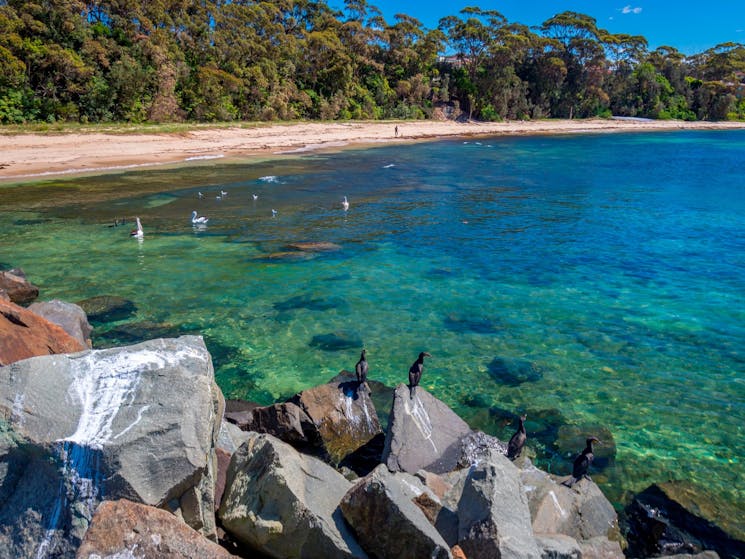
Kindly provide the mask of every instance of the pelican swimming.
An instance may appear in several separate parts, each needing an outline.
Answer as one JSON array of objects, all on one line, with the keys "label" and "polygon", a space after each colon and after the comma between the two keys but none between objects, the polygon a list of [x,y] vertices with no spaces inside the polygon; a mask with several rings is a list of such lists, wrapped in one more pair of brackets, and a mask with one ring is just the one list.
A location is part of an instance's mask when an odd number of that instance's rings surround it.
[{"label": "pelican swimming", "polygon": [[202,199],[203,197],[204,199],[204,196],[202,192],[200,192],[202,191],[198,192],[198,198]]},{"label": "pelican swimming", "polygon": [[271,209],[272,215],[272,217],[276,217],[278,213],[279,212],[275,209]]},{"label": "pelican swimming", "polygon": [[136,222],[137,228],[131,231],[131,237],[137,238],[138,239],[143,239],[144,235],[144,233],[141,222],[139,217],[136,217]]},{"label": "pelican swimming", "polygon": [[254,193],[255,194],[252,194],[253,199],[254,201],[258,199],[258,195]]},{"label": "pelican swimming", "polygon": [[224,197],[228,195],[228,192],[227,192],[223,190],[221,190],[220,193],[221,196]]},{"label": "pelican swimming", "polygon": [[196,225],[200,225],[205,224],[209,221],[209,218],[202,216],[198,216],[196,209],[192,214],[191,222]]},{"label": "pelican swimming", "polygon": [[346,196],[345,195],[342,202],[342,206],[345,212],[346,211],[349,209],[349,203]]}]

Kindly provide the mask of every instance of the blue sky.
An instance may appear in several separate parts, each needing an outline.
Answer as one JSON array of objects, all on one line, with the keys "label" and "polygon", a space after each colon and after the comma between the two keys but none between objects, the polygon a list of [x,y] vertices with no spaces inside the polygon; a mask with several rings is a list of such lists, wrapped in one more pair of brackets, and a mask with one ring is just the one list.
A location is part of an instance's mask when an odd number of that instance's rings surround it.
[{"label": "blue sky", "polygon": [[[745,0],[621,0],[617,1],[597,0],[468,0],[409,0],[405,2],[390,0],[367,0],[379,8],[388,22],[392,24],[395,13],[403,13],[416,17],[428,28],[435,28],[440,18],[449,15],[456,15],[463,7],[470,6],[498,10],[511,22],[517,22],[532,26],[538,25],[555,14],[564,11],[574,11],[584,13],[596,18],[598,25],[614,33],[626,33],[645,36],[649,42],[650,50],[666,44],[672,46],[686,54],[693,54],[728,41],[745,43]],[[328,2],[332,6],[338,2]]]}]

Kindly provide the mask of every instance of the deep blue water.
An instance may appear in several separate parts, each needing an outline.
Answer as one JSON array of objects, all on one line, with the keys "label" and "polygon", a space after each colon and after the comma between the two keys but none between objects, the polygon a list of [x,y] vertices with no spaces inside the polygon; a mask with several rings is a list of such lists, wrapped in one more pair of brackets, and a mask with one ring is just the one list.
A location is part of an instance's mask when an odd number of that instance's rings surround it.
[{"label": "deep blue water", "polygon": [[[528,411],[529,444],[542,466],[567,474],[571,457],[586,434],[600,434],[607,444],[594,477],[616,502],[656,481],[687,479],[745,511],[745,349],[745,132],[719,131],[452,140],[270,159],[262,162],[206,162],[192,167],[49,181],[31,185],[1,187],[0,262],[22,267],[42,289],[42,297],[75,301],[102,294],[122,296],[136,303],[136,314],[113,323],[96,324],[96,346],[187,332],[202,333],[213,355],[218,381],[226,395],[269,403],[326,380],[355,363],[362,345],[368,350],[371,377],[392,386],[406,380],[408,367],[420,351],[431,352],[421,384],[477,427],[506,438],[514,430],[513,414]],[[146,232],[142,244],[128,237],[130,227],[108,227],[114,218],[140,216]],[[297,252],[286,245],[303,241],[330,242],[341,248],[326,252]],[[189,219],[192,209],[210,218],[206,228],[193,228]],[[340,208],[344,194],[352,205],[347,213]]]}]

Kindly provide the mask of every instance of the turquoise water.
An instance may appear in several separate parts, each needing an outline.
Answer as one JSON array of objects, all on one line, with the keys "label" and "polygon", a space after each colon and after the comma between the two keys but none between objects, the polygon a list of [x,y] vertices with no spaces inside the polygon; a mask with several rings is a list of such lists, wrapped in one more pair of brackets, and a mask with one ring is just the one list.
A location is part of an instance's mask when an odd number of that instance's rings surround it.
[{"label": "turquoise water", "polygon": [[[682,132],[440,141],[253,162],[205,162],[192,167],[50,181],[24,185],[0,185],[0,263],[22,267],[48,298],[76,301],[98,295],[117,295],[134,301],[138,311],[118,322],[96,324],[94,343],[100,347],[155,336],[200,332],[212,352],[218,381],[226,395],[271,403],[353,367],[362,346],[368,349],[370,376],[391,386],[406,381],[408,367],[420,351],[431,352],[421,383],[475,426],[500,436],[510,436],[512,415],[527,410],[531,447],[541,465],[559,473],[569,473],[564,433],[600,433],[608,444],[595,478],[617,503],[656,480],[689,479],[720,500],[745,511],[745,349],[745,132]],[[142,243],[128,237],[131,226],[109,227],[115,218],[141,217],[146,234]],[[326,252],[290,251],[289,242],[334,242],[340,249]],[[210,218],[206,228],[191,227],[191,210]],[[352,205],[346,214],[340,207],[345,194]]]}]

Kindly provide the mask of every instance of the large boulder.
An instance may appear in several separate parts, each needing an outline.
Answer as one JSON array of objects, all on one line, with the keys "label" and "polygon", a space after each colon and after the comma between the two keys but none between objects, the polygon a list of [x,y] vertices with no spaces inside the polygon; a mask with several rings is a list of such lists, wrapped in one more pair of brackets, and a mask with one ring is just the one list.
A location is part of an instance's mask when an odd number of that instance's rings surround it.
[{"label": "large boulder", "polygon": [[227,416],[230,421],[235,423],[241,430],[270,434],[285,442],[301,448],[320,443],[320,437],[314,423],[299,406],[291,402],[287,402],[254,408],[238,412],[232,412]]},{"label": "large boulder", "polygon": [[210,355],[199,336],[149,341],[136,346],[63,355],[30,358],[0,369],[0,418],[6,418],[6,438],[0,438],[0,501],[0,556],[65,555],[78,544],[87,527],[97,504],[103,499],[124,498],[170,510],[208,537],[215,537],[214,506],[215,447],[223,410],[222,394],[215,383]]},{"label": "large boulder", "polygon": [[339,503],[351,485],[343,476],[319,459],[301,454],[289,445],[267,434],[250,433],[250,439],[234,453],[228,471],[226,486],[219,512],[222,526],[235,538],[269,556],[288,559],[299,558],[347,559],[367,557],[344,523]]},{"label": "large boulder", "polygon": [[5,271],[0,271],[0,289],[6,293],[11,301],[18,304],[25,304],[30,302],[37,298],[39,294],[39,288],[28,281],[25,274],[22,269],[17,268]]},{"label": "large boulder", "polygon": [[673,481],[653,485],[636,495],[626,512],[630,529],[629,534],[630,549],[637,556],[647,555],[683,553],[697,553],[706,549],[715,551],[723,558],[745,558],[745,532],[742,507],[728,505],[709,492],[686,481]]},{"label": "large boulder", "polygon": [[452,470],[457,466],[462,454],[462,439],[471,432],[470,427],[444,403],[437,399],[420,386],[416,390],[412,399],[408,386],[400,384],[396,387],[382,459],[391,471],[404,471],[412,474],[422,469],[436,473],[444,473]]},{"label": "large boulder", "polygon": [[540,559],[542,555],[535,540],[531,524],[530,511],[518,470],[502,453],[492,452],[489,460],[474,466],[469,473],[458,505],[459,539],[458,543],[468,557],[491,559]]},{"label": "large boulder", "polygon": [[0,299],[0,354],[0,366],[36,356],[64,353],[82,352],[86,347],[67,333],[59,326],[16,304]]},{"label": "large boulder", "polygon": [[582,479],[569,488],[556,481],[552,476],[528,463],[520,472],[521,481],[525,487],[531,514],[532,526],[535,533],[548,534],[563,534],[580,541],[603,536],[613,541],[621,541],[618,518],[614,508],[595,483],[586,479]]},{"label": "large boulder", "polygon": [[74,338],[80,342],[84,347],[91,348],[92,346],[90,336],[92,328],[83,309],[77,305],[54,299],[56,300],[41,302],[36,302],[30,305],[28,309],[38,315],[59,326]]},{"label": "large boulder", "polygon": [[345,518],[354,531],[362,547],[372,556],[390,559],[404,559],[418,557],[445,559],[451,557],[448,545],[433,526],[433,521],[439,506],[439,499],[411,475],[402,473],[392,474],[381,464],[367,476],[359,480],[345,495],[340,506]]},{"label": "large boulder", "polygon": [[312,421],[317,429],[322,447],[332,463],[337,464],[350,454],[354,452],[382,432],[377,414],[367,386],[361,385],[355,380],[347,381],[332,382],[302,391],[292,399]]},{"label": "large boulder", "polygon": [[235,556],[217,544],[209,540],[173,515],[163,510],[122,499],[117,501],[105,501],[98,506],[90,526],[76,555],[77,559],[99,559],[103,557],[169,559],[228,559]]}]

